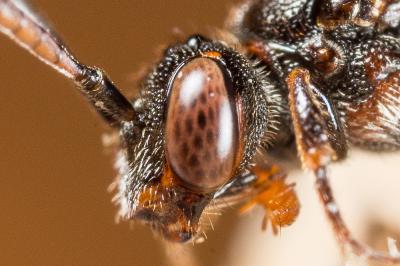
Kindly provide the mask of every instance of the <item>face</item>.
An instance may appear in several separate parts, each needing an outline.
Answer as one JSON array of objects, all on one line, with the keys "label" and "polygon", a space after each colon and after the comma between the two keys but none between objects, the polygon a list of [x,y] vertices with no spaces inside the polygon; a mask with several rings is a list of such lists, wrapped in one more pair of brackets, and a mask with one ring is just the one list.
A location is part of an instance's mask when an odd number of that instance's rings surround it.
[{"label": "face", "polygon": [[139,120],[134,123],[126,123],[121,130],[122,142],[122,151],[119,158],[119,167],[122,174],[119,183],[119,203],[123,211],[122,216],[137,219],[147,223],[169,240],[183,242],[191,239],[199,233],[202,212],[213,199],[216,193],[234,181],[238,174],[248,163],[262,134],[267,129],[262,126],[267,124],[267,102],[262,77],[250,60],[223,43],[209,40],[199,36],[191,36],[186,42],[177,44],[166,49],[163,59],[143,81],[140,97],[134,103]]}]

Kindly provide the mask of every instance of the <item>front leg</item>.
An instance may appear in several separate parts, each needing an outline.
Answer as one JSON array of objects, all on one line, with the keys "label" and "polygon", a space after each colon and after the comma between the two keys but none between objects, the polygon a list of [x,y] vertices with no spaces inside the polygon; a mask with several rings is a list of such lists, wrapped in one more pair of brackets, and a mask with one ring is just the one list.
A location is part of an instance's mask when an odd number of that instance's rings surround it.
[{"label": "front leg", "polygon": [[374,260],[386,262],[396,263],[400,262],[400,256],[396,254],[390,255],[382,253],[360,243],[353,238],[342,218],[332,192],[327,175],[326,168],[330,162],[343,158],[346,154],[346,146],[344,134],[339,122],[335,114],[334,109],[328,98],[314,85],[311,79],[309,71],[301,68],[296,68],[290,73],[287,80],[290,109],[294,127],[298,153],[302,161],[303,167],[312,171],[316,178],[316,188],[328,218],[332,225],[339,242],[344,252],[348,250],[361,257]]},{"label": "front leg", "polygon": [[274,234],[277,234],[280,228],[291,225],[295,220],[299,213],[300,205],[296,194],[294,190],[294,184],[288,184],[286,181],[286,175],[277,165],[269,165],[265,166],[254,166],[251,170],[244,173],[232,183],[224,187],[215,195],[214,202],[211,206],[220,205],[231,205],[240,203],[244,203],[240,209],[241,213],[246,212],[256,206],[260,206],[264,209],[265,213],[262,223],[262,229],[265,230],[270,222]]}]

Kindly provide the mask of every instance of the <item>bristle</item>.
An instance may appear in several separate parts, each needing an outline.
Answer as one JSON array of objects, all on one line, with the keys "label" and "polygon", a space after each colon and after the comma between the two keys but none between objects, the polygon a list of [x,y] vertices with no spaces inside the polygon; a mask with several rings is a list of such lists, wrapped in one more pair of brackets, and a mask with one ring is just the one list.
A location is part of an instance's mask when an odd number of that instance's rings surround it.
[{"label": "bristle", "polygon": [[264,91],[267,98],[267,111],[268,117],[267,128],[262,138],[261,144],[258,148],[262,150],[267,149],[273,145],[278,133],[282,126],[281,117],[288,113],[287,107],[285,107],[285,101],[282,95],[282,91],[270,82],[269,77],[270,73],[267,69],[266,65],[262,63],[260,59],[256,58],[257,59],[252,59],[253,68],[255,69],[257,77],[261,82],[263,91]]}]

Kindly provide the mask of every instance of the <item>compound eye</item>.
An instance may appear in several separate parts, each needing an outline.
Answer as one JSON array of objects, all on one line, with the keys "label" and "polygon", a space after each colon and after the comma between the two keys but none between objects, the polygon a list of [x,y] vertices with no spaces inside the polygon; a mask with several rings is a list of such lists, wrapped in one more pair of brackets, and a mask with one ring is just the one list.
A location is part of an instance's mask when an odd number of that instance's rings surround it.
[{"label": "compound eye", "polygon": [[182,67],[176,75],[171,87],[166,124],[166,137],[167,159],[174,173],[186,184],[196,189],[203,190],[209,190],[219,187],[228,181],[233,173],[237,156],[239,138],[237,113],[232,94],[232,85],[225,69],[212,59],[206,58],[195,58]]}]

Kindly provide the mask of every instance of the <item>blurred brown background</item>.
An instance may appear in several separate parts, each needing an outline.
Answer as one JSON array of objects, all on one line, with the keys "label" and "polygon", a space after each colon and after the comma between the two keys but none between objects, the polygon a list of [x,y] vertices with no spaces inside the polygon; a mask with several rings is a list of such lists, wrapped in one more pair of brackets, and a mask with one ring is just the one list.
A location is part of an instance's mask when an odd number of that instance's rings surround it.
[{"label": "blurred brown background", "polygon": [[[149,230],[139,225],[130,230],[127,222],[116,226],[114,219],[116,208],[110,202],[112,196],[106,189],[115,176],[112,158],[101,145],[101,137],[105,127],[74,89],[72,84],[5,38],[0,36],[0,209],[0,264],[23,265],[166,265],[164,246],[154,238]],[[228,0],[174,1],[157,0],[81,1],[55,1],[35,0],[36,4],[51,20],[62,37],[83,62],[103,67],[122,90],[126,92],[133,89],[131,79],[133,73],[154,59],[155,52],[158,47],[173,40],[173,29],[179,27],[184,33],[207,32],[208,27],[220,27],[233,1]],[[341,261],[332,235],[312,190],[312,182],[308,175],[296,173],[303,210],[298,222],[274,239],[270,232],[260,233],[261,212],[255,212],[244,218],[238,218],[233,211],[228,211],[218,223],[215,231],[208,233],[208,241],[195,247],[199,265],[340,265]],[[369,234],[374,227],[369,227],[367,219],[375,226],[374,220],[364,217],[378,217],[377,222],[385,233],[395,234],[399,219],[397,170],[398,155],[379,156],[355,152],[351,161],[334,169],[339,200],[352,227],[361,238],[375,243]],[[388,232],[386,220],[391,222],[396,230]],[[181,257],[175,256],[176,264]]]}]

